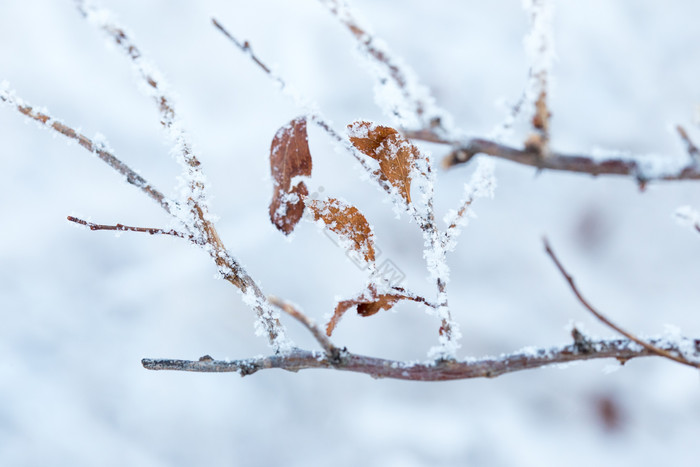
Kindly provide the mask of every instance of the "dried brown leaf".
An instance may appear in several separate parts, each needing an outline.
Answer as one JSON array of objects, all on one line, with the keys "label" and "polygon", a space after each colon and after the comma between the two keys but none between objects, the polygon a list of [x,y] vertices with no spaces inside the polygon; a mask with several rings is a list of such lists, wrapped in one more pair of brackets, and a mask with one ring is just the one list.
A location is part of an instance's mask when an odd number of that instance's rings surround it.
[{"label": "dried brown leaf", "polygon": [[307,205],[316,220],[322,219],[327,228],[341,237],[351,241],[353,250],[360,254],[366,262],[373,262],[375,259],[375,251],[372,231],[364,215],[355,207],[333,198],[325,200],[310,200]]},{"label": "dried brown leaf", "polygon": [[378,294],[375,285],[370,285],[366,291],[356,298],[347,300],[340,301],[336,307],[334,313],[326,327],[326,334],[330,336],[344,314],[351,308],[356,307],[357,312],[360,316],[367,317],[375,314],[383,310],[390,310],[399,300],[407,300],[425,303],[425,300],[419,297],[407,294],[400,288],[394,288],[395,293],[390,293]]},{"label": "dried brown leaf", "polygon": [[365,297],[364,295],[359,298],[341,301],[337,305],[333,315],[326,327],[326,334],[330,336],[344,314],[351,308],[356,307],[358,314],[364,317],[370,316],[375,314],[382,310],[387,310],[393,307],[395,303],[405,297],[394,294],[380,294],[382,295]]},{"label": "dried brown leaf", "polygon": [[380,169],[376,174],[381,179],[387,181],[396,188],[407,204],[411,203],[410,189],[411,185],[411,174],[420,155],[418,148],[405,138],[396,130],[390,127],[380,126],[364,121],[359,121],[348,125],[350,140],[355,147],[363,153],[379,162]]},{"label": "dried brown leaf", "polygon": [[309,149],[305,117],[299,117],[277,131],[271,145],[270,155],[271,173],[273,180],[273,195],[269,210],[271,222],[281,231],[287,235],[291,233],[303,215],[305,198],[308,194],[308,190],[304,182],[300,182],[292,187],[291,184],[294,177],[311,175],[312,161]]}]

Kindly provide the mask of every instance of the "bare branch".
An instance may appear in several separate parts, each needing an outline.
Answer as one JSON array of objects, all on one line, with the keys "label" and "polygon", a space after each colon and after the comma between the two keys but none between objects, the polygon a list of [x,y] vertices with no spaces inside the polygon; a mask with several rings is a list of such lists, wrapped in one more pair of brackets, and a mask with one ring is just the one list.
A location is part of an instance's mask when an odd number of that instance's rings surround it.
[{"label": "bare branch", "polygon": [[[597,359],[614,358],[623,363],[635,358],[658,356],[657,352],[628,339],[587,341],[584,347],[580,341],[570,345],[546,349],[520,351],[498,357],[489,357],[465,361],[447,360],[423,363],[402,362],[346,353],[339,365],[320,353],[296,349],[289,354],[230,361],[215,360],[208,356],[196,361],[165,359],[143,359],[142,364],[146,369],[200,372],[237,372],[243,377],[261,370],[275,368],[295,372],[306,369],[331,369],[366,374],[376,378],[386,378],[416,381],[441,381],[480,378],[493,378],[505,374],[558,364]],[[644,343],[650,347],[668,352],[680,352],[678,345],[657,338]],[[700,338],[689,342],[695,356],[700,356]]]},{"label": "bare branch", "polygon": [[607,326],[626,337],[630,340],[642,346],[649,351],[659,356],[696,368],[700,368],[700,363],[690,361],[684,357],[680,351],[676,350],[678,356],[666,349],[658,347],[639,338],[615,324],[592,306],[583,296],[576,286],[573,278],[565,269],[550,246],[548,240],[543,238],[546,253],[549,255],[559,271],[568,283],[573,292],[582,305]]},{"label": "bare branch", "polygon": [[169,213],[176,203],[166,198],[164,194],[157,189],[141,176],[101,145],[94,142],[88,137],[69,126],[53,118],[47,113],[36,110],[21,99],[15,96],[13,92],[0,90],[0,100],[14,107],[22,114],[38,123],[45,128],[50,129],[76,142],[82,147],[99,158],[120,174],[125,177],[126,181],[140,189]]}]

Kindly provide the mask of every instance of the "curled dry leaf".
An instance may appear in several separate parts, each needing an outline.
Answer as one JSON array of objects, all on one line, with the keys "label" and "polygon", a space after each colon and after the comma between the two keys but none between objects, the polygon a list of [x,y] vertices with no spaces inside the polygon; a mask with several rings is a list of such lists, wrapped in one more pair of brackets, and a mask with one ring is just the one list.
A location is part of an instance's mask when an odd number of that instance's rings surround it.
[{"label": "curled dry leaf", "polygon": [[358,314],[364,317],[374,315],[380,311],[390,309],[400,300],[408,300],[420,302],[424,302],[422,298],[404,294],[402,289],[397,288],[394,293],[390,293],[378,294],[375,285],[370,285],[368,289],[359,296],[353,299],[345,300],[339,302],[336,307],[333,315],[326,327],[326,334],[330,336],[344,314],[351,308],[356,307]]},{"label": "curled dry leaf", "polygon": [[356,207],[348,205],[338,199],[330,198],[326,200],[310,200],[307,204],[315,220],[322,220],[325,224],[327,228],[338,235],[342,238],[350,240],[351,244],[351,248],[362,256],[366,262],[373,262],[375,259],[375,253],[373,235],[372,231],[365,217]]},{"label": "curled dry leaf", "polygon": [[411,187],[411,174],[420,155],[419,149],[401,135],[398,131],[390,127],[380,126],[364,121],[359,121],[348,125],[350,140],[358,150],[379,162],[380,170],[374,174],[382,180],[388,181],[392,186],[396,188],[407,204],[411,203],[410,191]]},{"label": "curled dry leaf", "polygon": [[312,161],[309,149],[305,117],[298,117],[277,131],[271,145],[270,155],[271,173],[273,180],[273,195],[269,210],[271,222],[286,235],[291,233],[303,215],[304,207],[304,199],[308,194],[308,189],[303,181],[291,186],[292,180],[298,176],[311,176]]}]

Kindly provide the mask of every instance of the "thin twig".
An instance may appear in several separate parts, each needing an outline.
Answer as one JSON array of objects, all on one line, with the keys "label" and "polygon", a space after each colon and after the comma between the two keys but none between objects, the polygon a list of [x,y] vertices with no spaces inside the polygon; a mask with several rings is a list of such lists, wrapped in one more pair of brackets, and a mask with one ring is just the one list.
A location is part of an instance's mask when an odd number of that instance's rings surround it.
[{"label": "thin twig", "polygon": [[[467,361],[445,360],[435,362],[419,363],[403,362],[370,357],[349,353],[345,354],[340,365],[332,361],[321,353],[296,349],[289,354],[230,361],[215,360],[208,356],[198,361],[167,359],[143,359],[142,364],[146,369],[200,372],[237,372],[243,377],[261,370],[275,368],[295,372],[306,369],[331,369],[366,374],[376,378],[386,378],[416,381],[441,381],[480,378],[493,378],[505,374],[557,364],[596,359],[614,358],[623,363],[634,358],[658,356],[657,350],[653,351],[646,347],[640,347],[636,341],[625,339],[612,340],[588,341],[586,346],[582,347],[579,342],[564,346],[536,351],[528,350],[513,353],[493,358],[471,359]],[[669,352],[681,352],[677,345],[660,339],[649,341],[651,347]],[[694,355],[700,355],[700,340],[693,340],[692,344]]]},{"label": "thin twig", "polygon": [[307,328],[324,350],[328,358],[338,362],[341,357],[341,349],[335,346],[314,321],[291,304],[283,300],[273,296],[268,296],[268,301],[272,304],[297,320]]},{"label": "thin twig", "polygon": [[700,368],[700,363],[692,362],[681,356],[675,355],[668,350],[658,347],[639,338],[615,324],[592,306],[583,296],[576,286],[573,277],[567,272],[550,246],[548,241],[545,237],[543,240],[546,252],[552,260],[559,271],[568,283],[574,294],[582,305],[593,314],[596,318],[615,331],[642,346],[651,352],[659,356],[696,368]]},{"label": "thin twig", "polygon": [[99,231],[103,230],[112,231],[123,231],[147,233],[151,235],[163,235],[172,236],[189,240],[195,243],[199,243],[194,236],[177,231],[173,229],[168,230],[160,228],[155,228],[137,227],[120,224],[109,225],[93,223],[82,219],[71,216],[67,216],[67,220],[87,227],[93,231]]},{"label": "thin twig", "polygon": [[56,132],[76,142],[82,147],[99,158],[123,176],[127,182],[140,189],[159,204],[163,209],[170,213],[176,202],[167,199],[165,195],[113,154],[101,145],[94,142],[88,137],[69,126],[55,119],[46,113],[37,110],[23,100],[14,96],[13,92],[0,92],[0,100],[16,108],[19,112],[43,126]]}]

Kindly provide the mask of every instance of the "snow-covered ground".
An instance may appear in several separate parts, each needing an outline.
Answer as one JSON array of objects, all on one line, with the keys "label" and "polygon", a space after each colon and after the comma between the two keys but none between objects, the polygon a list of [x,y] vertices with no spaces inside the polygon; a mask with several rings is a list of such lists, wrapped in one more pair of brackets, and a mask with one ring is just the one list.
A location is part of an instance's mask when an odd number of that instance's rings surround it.
[{"label": "snow-covered ground", "polygon": [[[158,206],[77,145],[41,129],[7,106],[0,106],[0,356],[0,466],[91,465],[391,466],[696,465],[700,454],[700,386],[697,372],[661,359],[633,360],[621,368],[611,360],[517,373],[490,380],[426,383],[374,380],[364,375],[310,370],[295,374],[270,370],[243,379],[235,375],[150,372],[140,366],[141,357],[241,358],[270,352],[263,339],[254,336],[254,316],[231,285],[215,278],[216,269],[206,254],[176,238],[85,231],[65,221],[70,214],[100,222],[165,227],[171,222]],[[178,94],[178,110],[203,162],[222,239],[268,293],[292,300],[321,322],[337,300],[359,293],[366,278],[330,239],[310,223],[299,224],[290,242],[269,223],[268,206],[272,192],[268,154],[273,135],[302,110],[211,25],[213,16],[244,40],[341,129],[356,119],[391,123],[374,101],[373,77],[356,53],[354,40],[317,1],[105,1]],[[612,319],[641,335],[662,335],[670,324],[689,336],[700,337],[700,234],[672,219],[675,209],[686,204],[700,210],[700,185],[693,182],[651,184],[642,194],[632,180],[535,171],[498,160],[496,197],[475,202],[475,214],[450,257],[450,304],[463,333],[461,358],[567,343],[572,320],[593,336],[613,336],[580,306],[543,251],[541,237],[546,234],[588,298]],[[553,23],[556,54],[551,76],[552,146],[563,151],[621,150],[679,159],[687,156],[672,126],[681,123],[700,144],[700,54],[700,2],[556,2]],[[103,134],[118,156],[173,197],[179,170],[160,128],[158,110],[140,92],[129,62],[77,13],[71,1],[0,2],[0,74],[22,98],[90,135]],[[464,132],[485,136],[501,123],[527,86],[528,55],[523,44],[530,21],[520,1],[399,2],[362,0],[352,3],[371,27],[415,72]],[[405,215],[397,219],[382,193],[320,129],[309,126],[314,168],[310,191],[343,198],[359,207],[372,223],[382,258],[391,259],[406,276],[406,284],[424,294],[434,293],[422,255],[422,234]],[[437,319],[409,302],[365,319],[349,313],[335,331],[334,341],[358,353],[408,360],[422,359],[437,342]],[[457,206],[473,167],[437,173],[438,218]],[[317,346],[300,324],[285,319],[292,338],[306,349]],[[440,158],[448,149],[426,143],[420,147]]]}]

